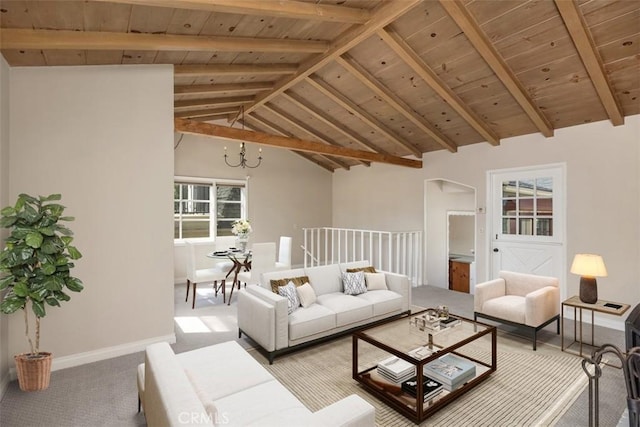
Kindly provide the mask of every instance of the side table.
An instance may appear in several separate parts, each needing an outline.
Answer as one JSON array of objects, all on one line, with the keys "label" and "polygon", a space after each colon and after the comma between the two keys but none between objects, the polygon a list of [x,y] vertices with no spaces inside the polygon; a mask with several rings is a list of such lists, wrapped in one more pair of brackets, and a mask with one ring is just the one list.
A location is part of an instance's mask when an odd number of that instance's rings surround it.
[{"label": "side table", "polygon": [[[619,316],[623,314],[630,308],[629,304],[615,302],[602,300],[598,300],[592,304],[582,302],[578,296],[572,296],[561,303],[561,350],[564,351],[577,342],[580,344],[579,356],[583,357],[583,344],[585,344],[583,338],[583,310],[587,310],[591,311],[591,342],[586,344],[594,347],[594,313],[597,312]],[[574,339],[565,349],[564,342],[564,306],[573,307],[574,311]],[[577,323],[579,320],[579,341],[577,336],[578,330]],[[579,309],[579,317],[576,315]]]}]

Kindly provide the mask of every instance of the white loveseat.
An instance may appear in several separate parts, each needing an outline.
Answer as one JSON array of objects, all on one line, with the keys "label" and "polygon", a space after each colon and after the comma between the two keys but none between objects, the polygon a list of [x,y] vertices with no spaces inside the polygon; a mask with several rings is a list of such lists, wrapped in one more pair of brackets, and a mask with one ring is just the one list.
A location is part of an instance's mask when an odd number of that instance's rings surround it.
[{"label": "white loveseat", "polygon": [[[367,261],[355,262],[278,271],[262,274],[261,286],[251,285],[238,295],[238,317],[239,335],[245,334],[256,342],[267,352],[270,362],[280,353],[286,352],[295,346],[351,330],[358,327],[409,311],[411,298],[411,286],[408,276],[386,272],[384,274],[387,290],[373,290],[357,295],[347,295],[343,294],[342,273],[348,269],[365,267],[372,265]],[[287,298],[272,292],[270,280],[307,276],[317,298],[315,303],[307,307],[300,307],[289,315],[287,307]]]},{"label": "white loveseat", "polygon": [[475,285],[474,306],[474,320],[479,317],[499,322],[520,326],[529,330],[532,334],[533,350],[536,350],[537,332],[554,321],[557,322],[556,328],[559,335],[560,331],[559,317],[560,309],[559,284],[558,278],[505,271],[499,271],[499,278]]},{"label": "white loveseat", "polygon": [[351,395],[314,413],[310,411],[234,340],[175,355],[168,343],[158,343],[147,347],[145,361],[138,369],[138,388],[148,427],[197,425],[202,426],[262,426],[266,427],[299,426],[334,426],[367,427],[375,425],[375,408],[357,395]]}]

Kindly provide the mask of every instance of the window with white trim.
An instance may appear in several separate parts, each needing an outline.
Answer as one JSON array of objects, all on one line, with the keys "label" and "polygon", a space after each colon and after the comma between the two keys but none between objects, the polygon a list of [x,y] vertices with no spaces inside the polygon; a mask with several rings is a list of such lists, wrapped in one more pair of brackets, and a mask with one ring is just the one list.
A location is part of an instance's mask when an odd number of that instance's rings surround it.
[{"label": "window with white trim", "polygon": [[242,181],[214,180],[207,180],[194,178],[176,177],[174,183],[174,239],[203,238],[214,238],[218,236],[227,236],[232,235],[231,228],[234,221],[239,219],[246,218],[246,182]]}]

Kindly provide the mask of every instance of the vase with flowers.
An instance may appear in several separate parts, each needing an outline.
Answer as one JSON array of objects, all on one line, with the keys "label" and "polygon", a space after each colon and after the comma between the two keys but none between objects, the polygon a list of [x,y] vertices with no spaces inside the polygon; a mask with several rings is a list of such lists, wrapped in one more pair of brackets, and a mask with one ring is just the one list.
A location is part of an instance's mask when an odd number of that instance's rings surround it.
[{"label": "vase with flowers", "polygon": [[252,228],[249,220],[245,219],[235,220],[232,226],[232,233],[237,236],[236,243],[236,247],[242,251],[242,252],[246,252],[249,235],[252,231]]}]

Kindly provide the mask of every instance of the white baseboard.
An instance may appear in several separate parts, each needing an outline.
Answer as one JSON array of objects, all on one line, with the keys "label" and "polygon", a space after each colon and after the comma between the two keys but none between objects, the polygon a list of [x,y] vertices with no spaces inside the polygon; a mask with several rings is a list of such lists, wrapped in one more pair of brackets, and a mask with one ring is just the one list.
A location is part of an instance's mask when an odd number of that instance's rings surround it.
[{"label": "white baseboard", "polygon": [[[78,366],[99,361],[143,351],[150,345],[159,342],[167,342],[171,344],[176,343],[176,338],[175,334],[171,334],[162,336],[100,349],[61,357],[54,357],[52,364],[52,371]],[[17,379],[15,366],[10,369],[9,375],[11,380]]]}]

